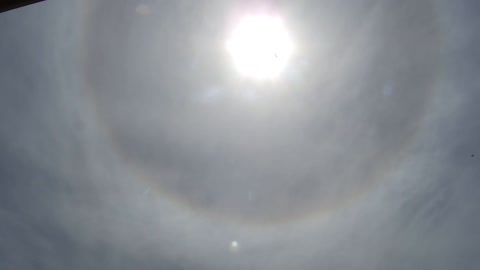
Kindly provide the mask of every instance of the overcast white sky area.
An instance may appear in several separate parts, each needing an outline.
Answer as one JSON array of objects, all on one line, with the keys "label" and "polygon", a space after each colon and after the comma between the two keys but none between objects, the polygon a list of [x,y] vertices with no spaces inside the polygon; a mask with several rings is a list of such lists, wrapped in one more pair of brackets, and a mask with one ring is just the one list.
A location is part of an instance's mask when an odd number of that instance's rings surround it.
[{"label": "overcast white sky area", "polygon": [[50,0],[0,14],[0,270],[59,269],[265,270],[345,270],[480,269],[480,105],[480,5],[475,0],[370,0],[348,1],[320,0],[224,0],[110,0],[96,1]]}]

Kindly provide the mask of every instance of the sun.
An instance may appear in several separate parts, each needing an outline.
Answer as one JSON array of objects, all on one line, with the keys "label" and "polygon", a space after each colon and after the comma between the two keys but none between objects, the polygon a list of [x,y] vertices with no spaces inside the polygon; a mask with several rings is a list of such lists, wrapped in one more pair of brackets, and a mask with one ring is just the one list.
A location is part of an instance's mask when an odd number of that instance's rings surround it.
[{"label": "sun", "polygon": [[227,41],[227,49],[232,58],[235,66],[242,75],[252,78],[262,80],[275,78],[283,71],[292,53],[293,45],[290,39],[287,31],[281,19],[275,16],[265,15],[251,15],[243,18],[233,30],[230,37]]}]

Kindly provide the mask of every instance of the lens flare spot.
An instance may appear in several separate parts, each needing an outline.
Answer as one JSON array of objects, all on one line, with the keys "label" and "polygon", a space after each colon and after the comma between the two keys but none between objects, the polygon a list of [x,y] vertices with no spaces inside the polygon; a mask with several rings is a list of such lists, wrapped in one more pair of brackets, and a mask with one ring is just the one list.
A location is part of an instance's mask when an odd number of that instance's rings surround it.
[{"label": "lens flare spot", "polygon": [[237,251],[239,247],[239,243],[236,241],[232,241],[230,244],[230,250],[233,251]]}]

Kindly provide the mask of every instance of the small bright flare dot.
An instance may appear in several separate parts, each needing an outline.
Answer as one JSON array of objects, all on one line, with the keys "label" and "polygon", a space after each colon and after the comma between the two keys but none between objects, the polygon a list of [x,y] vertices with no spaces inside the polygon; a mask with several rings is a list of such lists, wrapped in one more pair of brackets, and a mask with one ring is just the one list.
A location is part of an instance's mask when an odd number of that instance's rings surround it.
[{"label": "small bright flare dot", "polygon": [[293,46],[286,29],[281,19],[275,16],[263,15],[254,15],[243,18],[234,29],[230,38],[227,42],[227,49],[230,54],[237,69],[244,75],[252,78],[261,79],[271,79],[279,75],[285,67],[292,52]]},{"label": "small bright flare dot", "polygon": [[237,241],[232,241],[230,244],[230,250],[232,251],[236,251],[238,249],[239,245]]}]

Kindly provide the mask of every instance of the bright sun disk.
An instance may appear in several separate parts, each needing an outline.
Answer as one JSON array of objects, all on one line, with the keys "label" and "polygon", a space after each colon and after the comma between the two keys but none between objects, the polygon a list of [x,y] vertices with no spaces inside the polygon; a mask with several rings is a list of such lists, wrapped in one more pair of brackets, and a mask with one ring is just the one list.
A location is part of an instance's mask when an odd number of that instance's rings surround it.
[{"label": "bright sun disk", "polygon": [[278,17],[263,15],[257,15],[255,16],[246,16],[236,27],[227,43],[227,49],[233,59],[234,64],[241,74],[250,77],[258,79],[271,79],[280,74],[285,67],[292,52],[293,47],[287,32],[282,22]]}]

